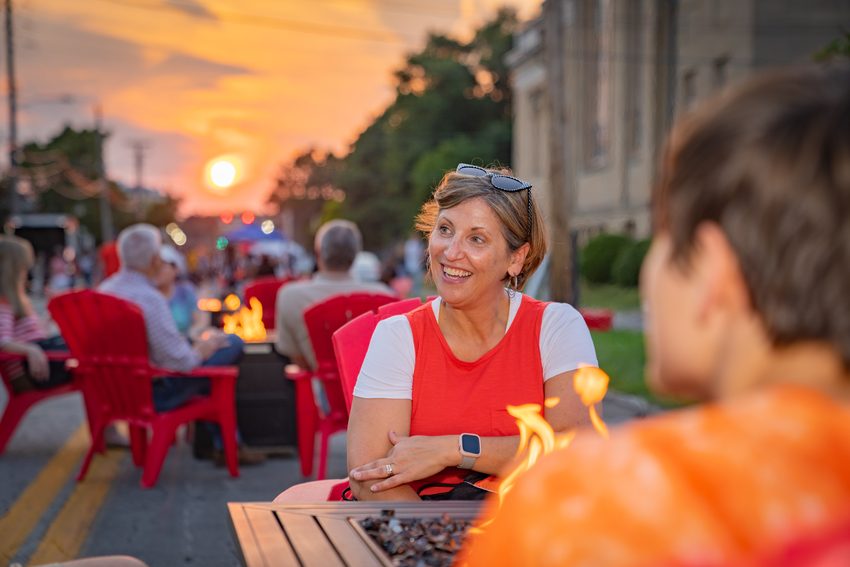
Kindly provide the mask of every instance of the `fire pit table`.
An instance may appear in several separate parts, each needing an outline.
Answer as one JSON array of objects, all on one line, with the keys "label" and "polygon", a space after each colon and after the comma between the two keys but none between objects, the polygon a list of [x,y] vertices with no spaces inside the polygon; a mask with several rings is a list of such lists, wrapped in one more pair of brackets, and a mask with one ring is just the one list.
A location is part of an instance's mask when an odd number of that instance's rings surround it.
[{"label": "fire pit table", "polygon": [[304,504],[228,503],[231,526],[245,565],[249,567],[270,566],[274,565],[315,567],[336,566],[393,566],[391,558],[366,532],[360,524],[363,519],[381,517],[383,511],[392,511],[393,516],[402,521],[410,519],[438,519],[447,514],[453,520],[472,520],[477,516],[482,503],[475,501],[450,501],[446,502],[333,502]]}]

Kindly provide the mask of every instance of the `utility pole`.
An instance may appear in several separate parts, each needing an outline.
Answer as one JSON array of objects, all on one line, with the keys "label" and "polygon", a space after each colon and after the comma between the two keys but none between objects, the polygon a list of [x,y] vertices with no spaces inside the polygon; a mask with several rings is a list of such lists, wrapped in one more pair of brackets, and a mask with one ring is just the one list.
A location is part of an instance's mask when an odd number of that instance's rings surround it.
[{"label": "utility pole", "polygon": [[96,162],[100,200],[101,224],[101,236],[104,242],[114,240],[114,233],[111,207],[109,197],[109,189],[106,177],[104,157],[104,136],[102,132],[102,109],[98,103],[95,107],[95,131],[96,153]]},{"label": "utility pole", "polygon": [[9,208],[11,215],[16,215],[19,209],[18,192],[18,158],[17,135],[17,94],[14,67],[14,52],[12,6],[12,0],[5,0],[5,27],[7,79],[9,126],[9,152],[10,170],[8,178],[9,184]]},{"label": "utility pole", "polygon": [[573,254],[570,230],[570,197],[575,191],[575,174],[570,141],[567,125],[564,66],[566,57],[564,36],[565,16],[565,0],[546,0],[543,7],[544,19],[545,54],[550,125],[548,134],[550,153],[549,181],[552,211],[552,243],[550,255],[549,285],[552,301],[575,303],[577,295],[573,285]]},{"label": "utility pole", "polygon": [[134,154],[135,180],[135,188],[137,191],[143,189],[143,176],[145,152],[149,147],[145,141],[141,140],[133,140],[130,144]]},{"label": "utility pole", "polygon": [[140,222],[144,217],[149,205],[148,199],[144,191],[143,178],[145,151],[149,148],[144,140],[133,140],[130,144],[134,154],[135,179],[134,198],[136,205],[136,217]]}]

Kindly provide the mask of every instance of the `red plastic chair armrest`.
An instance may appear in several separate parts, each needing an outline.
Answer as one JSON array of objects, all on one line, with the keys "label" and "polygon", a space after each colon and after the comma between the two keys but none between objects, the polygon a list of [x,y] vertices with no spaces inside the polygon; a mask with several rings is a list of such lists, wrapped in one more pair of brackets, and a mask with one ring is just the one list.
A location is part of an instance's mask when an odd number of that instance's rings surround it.
[{"label": "red plastic chair armrest", "polygon": [[[71,359],[72,357],[69,352],[63,351],[45,351],[48,360],[58,361]],[[25,355],[18,353],[4,352],[0,352],[0,362],[5,361],[21,360],[25,358]]]},{"label": "red plastic chair armrest", "polygon": [[284,372],[285,376],[290,380],[295,381],[310,379],[313,377],[313,372],[307,369],[302,368],[295,364],[290,364],[285,367]]}]

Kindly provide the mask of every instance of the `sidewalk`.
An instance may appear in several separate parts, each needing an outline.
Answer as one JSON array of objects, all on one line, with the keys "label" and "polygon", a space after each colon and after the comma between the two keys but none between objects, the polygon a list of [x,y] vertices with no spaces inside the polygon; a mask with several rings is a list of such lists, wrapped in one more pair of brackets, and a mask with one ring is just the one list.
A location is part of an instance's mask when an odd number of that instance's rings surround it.
[{"label": "sidewalk", "polygon": [[642,332],[644,329],[644,317],[642,311],[638,309],[634,310],[624,311],[618,311],[614,313],[613,325],[613,329],[618,330],[625,330]]}]

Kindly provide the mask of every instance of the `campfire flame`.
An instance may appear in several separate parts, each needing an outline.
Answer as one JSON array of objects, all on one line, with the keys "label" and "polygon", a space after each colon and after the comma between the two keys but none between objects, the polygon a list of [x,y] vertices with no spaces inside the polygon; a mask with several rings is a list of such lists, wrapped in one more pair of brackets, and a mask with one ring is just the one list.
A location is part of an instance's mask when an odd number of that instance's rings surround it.
[{"label": "campfire flame", "polygon": [[[251,298],[249,302],[250,307],[244,306],[236,313],[223,315],[222,319],[224,332],[230,334],[234,334],[246,341],[260,341],[265,339],[267,335],[265,327],[262,321],[263,310],[260,301],[256,298]],[[227,306],[227,300],[232,296],[228,296],[224,301]],[[236,301],[239,301],[237,296]]]},{"label": "campfire flame", "polygon": [[197,301],[197,306],[199,310],[209,312],[220,312],[222,309],[222,303],[220,299],[214,298],[202,298]]},{"label": "campfire flame", "polygon": [[[520,434],[519,445],[516,456],[518,463],[502,477],[497,490],[499,508],[519,477],[528,470],[544,455],[568,446],[577,433],[574,429],[563,433],[556,433],[542,415],[542,408],[540,404],[526,404],[518,406],[507,406],[508,413],[516,419]],[[608,438],[608,429],[596,410],[596,404],[600,403],[606,394],[610,379],[604,371],[596,367],[582,365],[575,374],[573,387],[583,403],[588,408],[592,425],[603,438]],[[479,533],[495,519],[491,518],[470,529],[470,534]],[[552,397],[543,401],[546,408],[554,408],[561,399]]]},{"label": "campfire flame", "polygon": [[242,304],[238,296],[234,294],[230,294],[225,297],[224,301],[224,305],[227,310],[232,312],[237,310]]}]

